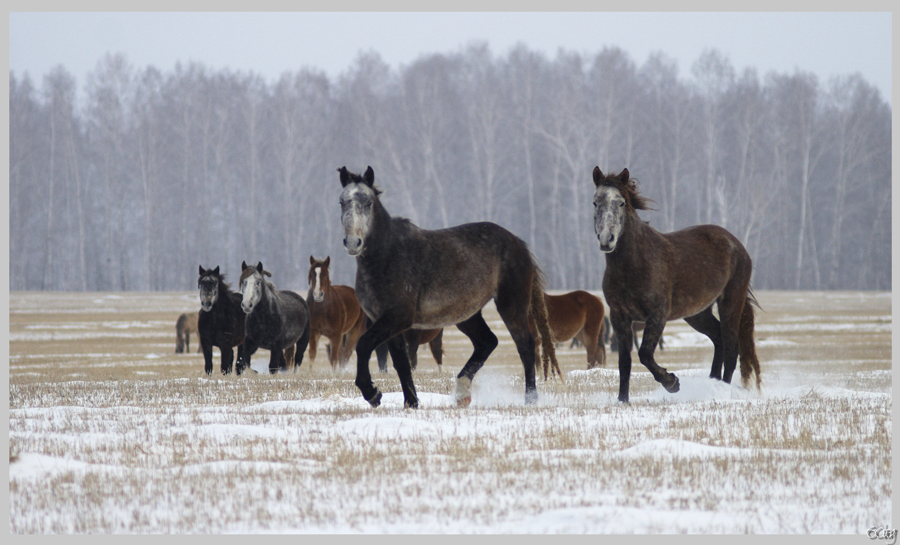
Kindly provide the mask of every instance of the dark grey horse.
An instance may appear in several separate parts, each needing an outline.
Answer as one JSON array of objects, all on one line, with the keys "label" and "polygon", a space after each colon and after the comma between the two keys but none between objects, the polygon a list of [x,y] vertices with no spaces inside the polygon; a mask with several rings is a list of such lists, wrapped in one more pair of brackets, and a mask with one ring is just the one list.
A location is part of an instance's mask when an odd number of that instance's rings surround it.
[{"label": "dark grey horse", "polygon": [[309,311],[306,303],[301,296],[291,291],[274,289],[273,285],[264,278],[264,270],[261,262],[254,268],[242,261],[242,272],[240,282],[240,288],[243,295],[241,306],[246,315],[244,348],[235,367],[236,374],[241,374],[244,367],[249,367],[252,355],[259,348],[270,350],[269,372],[273,374],[281,370],[286,370],[286,362],[283,351],[296,344],[294,371],[300,366],[310,338],[310,326]]},{"label": "dark grey horse", "polygon": [[493,223],[473,223],[440,230],[422,230],[406,219],[391,217],[380,202],[371,166],[362,176],[350,173],[343,167],[339,169],[343,190],[340,199],[345,237],[343,242],[348,254],[357,257],[356,294],[362,309],[374,323],[359,339],[356,349],[358,358],[356,384],[372,407],[380,405],[381,393],[373,384],[369,370],[369,358],[375,347],[386,341],[403,390],[405,407],[418,407],[404,332],[409,329],[430,329],[455,325],[473,341],[474,352],[457,377],[456,400],[460,406],[469,405],[471,381],[499,342],[483,319],[481,309],[492,298],[515,343],[524,367],[526,402],[533,403],[537,398],[535,382],[535,343],[528,326],[528,314],[532,312],[542,340],[543,356],[557,363],[545,307],[542,276],[527,245],[507,230]]}]

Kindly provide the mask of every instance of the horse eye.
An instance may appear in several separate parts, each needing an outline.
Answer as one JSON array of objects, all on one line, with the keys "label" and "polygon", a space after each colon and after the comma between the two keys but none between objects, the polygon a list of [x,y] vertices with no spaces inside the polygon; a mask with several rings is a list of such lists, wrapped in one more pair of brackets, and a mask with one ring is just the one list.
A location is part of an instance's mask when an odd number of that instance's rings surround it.
[{"label": "horse eye", "polygon": [[621,203],[620,201],[619,207],[623,207],[625,206],[625,202],[623,200]]}]

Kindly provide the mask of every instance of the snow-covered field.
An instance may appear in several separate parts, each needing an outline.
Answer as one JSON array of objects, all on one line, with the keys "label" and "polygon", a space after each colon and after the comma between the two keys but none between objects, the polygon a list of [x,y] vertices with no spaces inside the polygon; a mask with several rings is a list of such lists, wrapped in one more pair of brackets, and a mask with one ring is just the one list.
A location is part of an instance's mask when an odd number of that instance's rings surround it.
[{"label": "snow-covered field", "polygon": [[[892,429],[891,312],[890,292],[758,292],[763,311],[757,313],[757,341],[763,380],[762,394],[707,379],[713,346],[683,322],[669,323],[657,361],[681,378],[681,392],[668,395],[635,360],[629,405],[617,404],[618,373],[612,352],[608,368],[587,371],[584,350],[561,345],[558,352],[566,383],[538,381],[538,405],[526,407],[521,364],[496,312],[489,305],[484,315],[502,342],[473,383],[473,405],[461,410],[452,403],[455,376],[472,350],[466,338],[453,327],[445,331],[445,368],[441,372],[424,346],[415,376],[421,409],[404,410],[396,373],[379,374],[373,360],[374,381],[385,393],[382,406],[372,410],[355,389],[352,368],[332,372],[322,351],[310,370],[308,358],[297,373],[206,377],[195,337],[189,354],[174,354],[174,325],[179,313],[198,309],[197,294],[81,294],[11,293],[9,344],[10,531],[16,533],[836,533],[864,534],[870,526],[889,526],[892,519],[891,450]],[[262,349],[252,360],[255,370],[265,371],[269,354]]]}]

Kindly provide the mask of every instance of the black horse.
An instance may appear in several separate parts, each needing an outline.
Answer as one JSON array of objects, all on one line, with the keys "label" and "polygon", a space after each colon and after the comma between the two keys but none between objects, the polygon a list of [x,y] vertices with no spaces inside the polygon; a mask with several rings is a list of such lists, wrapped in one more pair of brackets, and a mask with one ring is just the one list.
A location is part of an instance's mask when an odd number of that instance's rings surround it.
[{"label": "black horse", "polygon": [[200,291],[201,308],[198,319],[198,332],[205,361],[205,371],[208,376],[213,372],[212,347],[218,347],[221,352],[221,373],[226,374],[231,372],[234,356],[233,347],[237,346],[239,359],[242,352],[245,333],[244,327],[245,317],[241,307],[241,294],[230,291],[230,287],[224,280],[224,275],[220,274],[218,265],[215,269],[206,270],[200,265],[199,271],[198,287]]},{"label": "black horse", "polygon": [[531,310],[542,340],[543,357],[556,361],[544,299],[542,275],[527,245],[512,233],[493,223],[473,223],[440,230],[422,230],[406,219],[391,217],[378,198],[380,191],[374,185],[374,172],[370,166],[362,176],[350,173],[344,166],[339,169],[343,189],[340,199],[345,237],[343,243],[348,254],[357,258],[356,295],[363,310],[373,323],[357,342],[357,386],[372,407],[380,405],[381,393],[373,384],[369,369],[370,354],[377,346],[386,341],[403,390],[405,407],[418,407],[404,332],[410,329],[430,329],[455,325],[473,341],[474,352],[457,377],[456,398],[458,405],[467,406],[471,401],[471,381],[499,342],[483,319],[481,310],[492,298],[515,343],[524,367],[526,402],[533,403],[538,398],[535,383],[535,341],[529,331],[528,316]]},{"label": "black horse", "polygon": [[273,374],[287,368],[284,350],[295,344],[294,367],[295,371],[301,364],[310,339],[310,318],[308,306],[303,298],[295,292],[284,290],[276,290],[272,284],[265,279],[263,266],[261,262],[254,268],[242,261],[242,272],[240,282],[240,288],[243,295],[241,306],[246,316],[244,349],[238,359],[235,372],[240,375],[244,368],[250,366],[251,357],[259,347],[270,351],[269,372]]}]

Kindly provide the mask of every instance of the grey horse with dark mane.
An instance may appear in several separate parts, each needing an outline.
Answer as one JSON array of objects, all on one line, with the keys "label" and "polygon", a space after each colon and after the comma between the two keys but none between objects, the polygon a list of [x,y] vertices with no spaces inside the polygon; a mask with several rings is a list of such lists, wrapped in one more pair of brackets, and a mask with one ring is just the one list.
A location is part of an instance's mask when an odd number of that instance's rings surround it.
[{"label": "grey horse with dark mane", "polygon": [[241,307],[246,315],[244,349],[239,356],[235,369],[237,374],[241,374],[244,368],[250,366],[252,354],[260,347],[270,351],[269,371],[272,375],[280,370],[285,371],[287,367],[284,351],[295,345],[294,364],[295,371],[302,363],[304,353],[308,346],[310,335],[310,318],[307,304],[299,294],[286,290],[278,290],[264,278],[265,272],[261,261],[253,268],[242,261],[242,273],[240,279],[240,287],[242,295]]},{"label": "grey horse with dark mane", "polygon": [[357,343],[357,368],[356,385],[373,408],[379,406],[382,394],[373,384],[369,370],[369,358],[374,348],[386,341],[403,390],[405,407],[417,408],[418,400],[412,376],[404,332],[410,329],[430,329],[456,325],[474,344],[474,352],[458,375],[455,395],[458,406],[467,406],[471,401],[471,382],[499,341],[482,318],[482,309],[492,298],[515,343],[524,368],[526,403],[534,403],[537,399],[535,380],[535,341],[529,331],[528,316],[532,313],[542,340],[543,354],[558,369],[545,306],[542,275],[527,245],[512,233],[493,223],[472,223],[439,230],[423,230],[406,219],[392,217],[379,201],[380,190],[374,186],[374,172],[370,166],[361,177],[342,168],[338,169],[343,190],[340,199],[346,252],[357,259],[356,294],[362,309],[373,322]]}]

